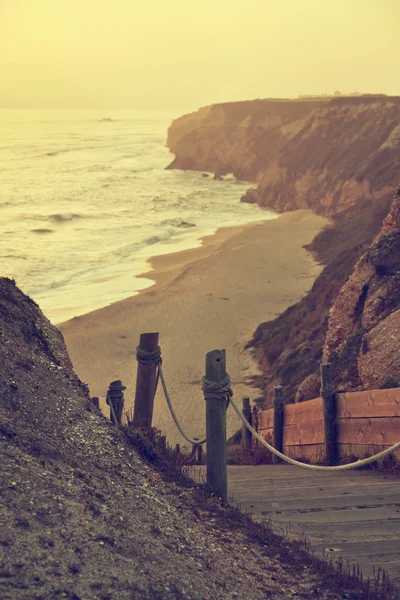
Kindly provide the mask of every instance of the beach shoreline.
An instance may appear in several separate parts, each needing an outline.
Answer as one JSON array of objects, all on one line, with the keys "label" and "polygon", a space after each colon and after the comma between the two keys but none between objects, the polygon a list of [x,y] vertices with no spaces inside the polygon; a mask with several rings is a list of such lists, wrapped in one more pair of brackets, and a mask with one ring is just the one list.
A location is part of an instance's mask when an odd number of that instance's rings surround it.
[{"label": "beach shoreline", "polygon": [[[216,233],[203,238],[201,247],[154,257],[149,260],[152,269],[140,276],[153,280],[154,284],[134,296],[60,324],[76,372],[89,386],[91,395],[104,398],[109,382],[120,378],[127,387],[125,394],[126,408],[132,407],[136,374],[135,348],[142,332],[159,330],[166,381],[177,413],[189,435],[201,438],[205,429],[205,409],[200,384],[204,369],[205,354],[215,348],[225,348],[227,353],[227,370],[231,378],[236,401],[246,394],[254,400],[261,392],[251,387],[251,377],[260,371],[248,352],[242,350],[260,323],[275,318],[307,292],[322,269],[304,248],[329,221],[305,209],[281,215],[276,219],[218,229]],[[164,399],[158,389],[155,405],[153,424],[165,432],[170,443],[183,442],[171,419]],[[239,426],[237,416],[229,409],[227,417],[227,436],[231,435]]]}]

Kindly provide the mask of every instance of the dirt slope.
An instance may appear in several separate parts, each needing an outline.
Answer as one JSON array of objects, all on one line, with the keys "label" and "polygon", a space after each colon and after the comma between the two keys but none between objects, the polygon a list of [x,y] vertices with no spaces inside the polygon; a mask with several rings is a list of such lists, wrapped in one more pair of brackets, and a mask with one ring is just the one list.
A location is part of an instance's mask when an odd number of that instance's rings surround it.
[{"label": "dirt slope", "polygon": [[0,422],[1,470],[0,597],[4,600],[67,598],[71,600],[140,600],[219,599],[302,598],[306,599],[363,598],[363,593],[349,590],[345,597],[336,577],[318,575],[308,557],[270,533],[264,533],[228,510],[215,508],[213,503],[201,504],[193,490],[167,483],[138,456],[122,431],[117,430],[93,409],[85,387],[74,374],[61,335],[41,313],[36,304],[19,291],[11,280],[2,278],[0,282]]}]

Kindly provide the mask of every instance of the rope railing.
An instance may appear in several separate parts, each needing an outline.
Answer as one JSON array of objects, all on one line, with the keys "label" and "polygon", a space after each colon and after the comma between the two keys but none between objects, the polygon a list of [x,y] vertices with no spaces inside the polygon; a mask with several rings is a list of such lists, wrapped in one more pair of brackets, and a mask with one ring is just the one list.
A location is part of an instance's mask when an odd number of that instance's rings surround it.
[{"label": "rope railing", "polygon": [[178,430],[182,436],[187,442],[196,447],[202,445],[206,442],[206,437],[202,438],[203,439],[192,438],[186,434],[174,410],[167,387],[163,371],[162,364],[161,349],[159,345],[156,350],[151,352],[145,351],[137,345],[136,352],[136,358],[139,363],[144,364],[157,364],[156,393],[159,379],[161,380],[165,398],[172,417]]},{"label": "rope railing", "polygon": [[[354,469],[367,465],[380,459],[392,453],[400,448],[400,442],[397,443],[370,457],[346,464],[342,465],[330,466],[314,465],[301,462],[286,455],[275,448],[270,444],[255,430],[242,413],[234,401],[230,378],[228,374],[219,382],[210,381],[204,376],[202,379],[202,389],[205,400],[217,400],[226,399],[226,408],[231,404],[233,408],[245,426],[258,441],[272,453],[284,461],[295,466],[311,470],[328,471],[342,471]],[[197,448],[207,442],[206,437],[201,439],[192,438],[186,434],[174,410],[167,387],[162,367],[161,349],[159,345],[154,351],[148,352],[137,346],[136,353],[137,361],[142,364],[157,364],[156,390],[159,378],[160,379],[168,406],[172,417],[180,433],[185,440],[193,446],[192,456]],[[323,395],[331,395],[335,391],[331,385],[322,390]]]},{"label": "rope railing", "polygon": [[348,470],[361,467],[376,461],[386,456],[399,449],[400,449],[400,442],[380,452],[373,456],[351,463],[343,465],[333,466],[312,465],[301,462],[289,457],[277,450],[270,444],[260,436],[243,415],[231,397],[230,402],[232,406],[244,424],[251,432],[254,437],[265,447],[278,457],[290,464],[311,470],[340,471]]}]

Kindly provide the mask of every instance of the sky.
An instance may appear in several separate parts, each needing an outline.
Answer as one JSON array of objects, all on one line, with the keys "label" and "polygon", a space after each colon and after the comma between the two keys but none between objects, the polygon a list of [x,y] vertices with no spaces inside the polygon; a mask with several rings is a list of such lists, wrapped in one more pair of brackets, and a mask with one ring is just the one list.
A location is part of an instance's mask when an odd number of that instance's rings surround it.
[{"label": "sky", "polygon": [[306,94],[331,93],[335,91],[400,95],[400,0],[0,0],[0,108],[195,108],[217,102],[273,97],[295,97]]}]

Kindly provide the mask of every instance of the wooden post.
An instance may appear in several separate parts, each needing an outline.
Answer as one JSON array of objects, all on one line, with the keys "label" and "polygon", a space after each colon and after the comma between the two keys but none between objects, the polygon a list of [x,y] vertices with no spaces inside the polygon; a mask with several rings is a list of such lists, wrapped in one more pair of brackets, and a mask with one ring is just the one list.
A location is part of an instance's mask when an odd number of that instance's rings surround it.
[{"label": "wooden post", "polygon": [[93,406],[98,409],[100,408],[99,399],[99,397],[91,397],[91,401]]},{"label": "wooden post", "polygon": [[123,408],[124,404],[124,398],[123,391],[127,387],[123,386],[121,380],[117,380],[110,383],[107,393],[106,402],[110,407],[110,421],[115,422],[115,424],[121,425],[121,421]]},{"label": "wooden post", "polygon": [[175,446],[175,453],[178,454],[180,453],[180,445],[177,443]]},{"label": "wooden post", "polygon": [[[226,448],[226,413],[227,403],[226,398],[216,399],[206,399],[206,427],[207,449],[207,488],[225,503],[227,502],[227,471]],[[213,382],[221,382],[226,376],[226,354],[225,350],[214,350],[206,354],[206,379]]]},{"label": "wooden post", "polygon": [[[281,452],[283,451],[283,433],[284,405],[282,395],[283,387],[279,385],[273,387],[274,393],[273,398],[274,418],[273,441],[273,445],[275,449]],[[282,459],[273,454],[273,463],[278,464],[282,462]]]},{"label": "wooden post", "polygon": [[325,454],[328,465],[334,466],[338,460],[337,430],[336,425],[336,395],[332,378],[332,367],[330,363],[320,364],[321,378],[321,388],[320,392],[323,402],[324,425],[325,441]]},{"label": "wooden post", "polygon": [[[251,450],[252,446],[252,434],[245,425],[243,422],[242,427],[241,449],[243,453],[246,450]],[[248,397],[243,397],[243,402],[242,413],[244,417],[249,423],[251,426],[252,422],[251,417],[251,413],[250,398]]]},{"label": "wooden post", "polygon": [[197,449],[197,463],[200,465],[202,465],[203,459],[203,449],[201,445],[199,445]]},{"label": "wooden post", "polygon": [[[136,428],[141,428],[150,429],[152,426],[152,421],[157,369],[156,363],[146,364],[138,363],[135,399],[133,425]],[[146,351],[151,352],[157,349],[159,341],[159,333],[145,333],[140,335],[140,341],[139,345],[141,349]]]}]

